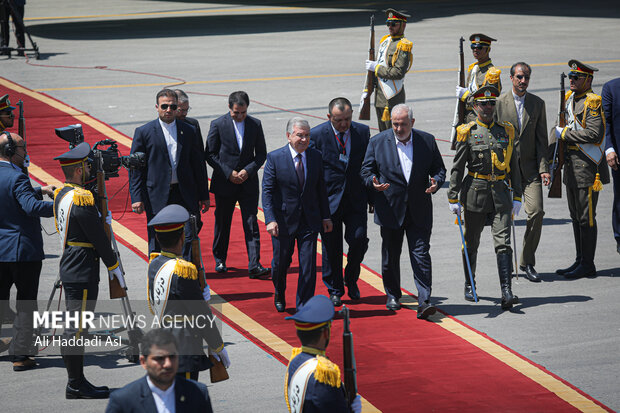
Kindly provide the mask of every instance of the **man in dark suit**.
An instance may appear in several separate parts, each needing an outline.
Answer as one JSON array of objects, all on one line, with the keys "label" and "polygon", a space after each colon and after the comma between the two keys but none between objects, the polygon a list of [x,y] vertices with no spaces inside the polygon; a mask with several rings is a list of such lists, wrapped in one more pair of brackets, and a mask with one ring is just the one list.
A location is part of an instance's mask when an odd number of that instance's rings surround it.
[{"label": "man in dark suit", "polygon": [[296,306],[298,310],[314,295],[316,280],[316,247],[319,230],[327,233],[332,230],[332,222],[330,218],[329,205],[325,186],[321,153],[314,149],[308,148],[310,139],[310,128],[307,121],[297,116],[288,121],[286,131],[288,141],[287,145],[268,154],[262,182],[263,188],[262,198],[267,231],[272,236],[273,256],[271,273],[275,289],[274,303],[278,312],[285,311],[285,294],[287,270],[291,262],[296,240],[298,249],[299,265],[299,276],[296,300]]},{"label": "man in dark suit", "polygon": [[411,108],[404,104],[399,104],[392,111],[392,128],[377,135],[370,140],[361,171],[362,178],[366,186],[375,190],[375,223],[381,226],[382,246],[382,274],[384,287],[387,295],[386,307],[391,310],[400,310],[400,257],[404,233],[407,237],[410,259],[418,292],[418,303],[417,318],[425,319],[436,312],[430,301],[432,280],[431,258],[429,251],[433,217],[431,196],[441,187],[445,179],[446,170],[433,135],[412,128],[415,121]]},{"label": "man in dark suit", "polygon": [[607,124],[606,129],[606,140],[605,151],[607,163],[612,169],[611,173],[613,178],[614,199],[612,209],[612,223],[614,235],[617,246],[617,251],[620,255],[620,176],[618,154],[620,147],[620,77],[607,82],[603,87],[602,92],[602,104]]},{"label": "man in dark suit", "polygon": [[[133,212],[140,214],[146,212],[148,222],[165,206],[171,204],[179,204],[198,217],[200,230],[201,224],[199,211],[206,212],[209,207],[207,176],[202,148],[198,143],[195,128],[184,122],[176,122],[175,115],[178,108],[177,95],[171,89],[163,89],[157,95],[156,99],[159,118],[136,129],[130,153],[141,152],[146,153],[146,166],[143,170],[131,169],[129,181]],[[185,230],[186,236],[183,255],[187,260],[191,260],[191,229],[188,223]],[[161,250],[155,238],[153,229],[148,228],[149,253]]]},{"label": "man in dark suit", "polygon": [[269,274],[269,270],[260,264],[260,232],[257,220],[259,193],[258,171],[266,160],[266,145],[261,122],[257,119],[246,114],[250,102],[247,93],[240,91],[229,94],[229,112],[211,122],[205,149],[206,160],[213,170],[210,192],[214,193],[216,201],[213,252],[216,264],[215,270],[220,273],[227,272],[226,262],[232,219],[236,203],[239,202],[248,257],[248,267],[250,279]]},{"label": "man in dark suit", "polygon": [[204,144],[201,132],[200,125],[198,120],[187,116],[191,109],[189,102],[189,97],[183,90],[179,89],[174,89],[175,94],[176,92],[178,105],[175,115],[176,119],[187,123],[194,127],[196,131],[197,142],[199,143],[201,147],[205,145]]},{"label": "man in dark suit", "polygon": [[[321,233],[322,245],[322,266],[323,280],[330,294],[330,298],[336,307],[342,305],[341,298],[344,294],[344,285],[347,285],[349,297],[355,300],[361,298],[357,282],[360,272],[360,266],[368,246],[366,205],[370,203],[367,190],[363,183],[359,174],[370,136],[368,126],[352,121],[352,107],[350,101],[341,97],[332,100],[329,105],[328,121],[312,129],[310,146],[319,150],[322,154],[324,174],[333,226],[333,231],[329,233]],[[345,227],[344,237],[349,247],[343,283],[343,223]]]},{"label": "man in dark suit", "polygon": [[176,376],[178,365],[178,355],[176,339],[170,331],[161,329],[150,330],[145,336],[141,344],[142,354],[139,362],[146,371],[147,375],[115,391],[111,394],[106,413],[146,413],[175,411],[180,412],[213,412],[206,384]]},{"label": "man in dark suit", "polygon": [[[53,203],[42,201],[42,194],[52,195],[55,187],[47,186],[34,189],[27,176],[22,170],[27,153],[24,140],[18,135],[6,131],[0,133],[0,209],[2,213],[0,217],[0,329],[4,314],[4,310],[8,308],[11,286],[15,284],[17,291],[17,315],[15,319],[10,352],[12,356],[14,371],[26,370],[35,367],[35,361],[31,358],[33,341],[33,313],[37,308],[36,304],[40,274],[44,255],[39,217],[51,217],[53,213]],[[0,343],[0,354],[9,347],[8,340],[2,339]]]}]

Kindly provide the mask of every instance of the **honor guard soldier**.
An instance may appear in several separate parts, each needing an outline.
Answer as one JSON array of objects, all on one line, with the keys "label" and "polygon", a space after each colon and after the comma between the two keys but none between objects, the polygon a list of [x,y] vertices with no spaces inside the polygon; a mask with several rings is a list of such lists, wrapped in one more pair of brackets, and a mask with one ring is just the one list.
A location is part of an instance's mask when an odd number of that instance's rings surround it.
[{"label": "honor guard soldier", "polygon": [[592,92],[591,86],[594,72],[599,70],[573,59],[567,63],[571,69],[568,75],[570,82],[570,90],[566,94],[566,127],[562,128],[556,126],[552,132],[556,139],[560,139],[564,142],[565,156],[563,181],[566,187],[568,205],[573,228],[576,250],[576,260],[570,267],[555,272],[567,278],[576,278],[596,276],[594,261],[597,240],[596,207],[598,199],[598,192],[602,189],[602,185],[610,182],[608,167],[604,159],[605,127],[601,104],[601,96]]},{"label": "honor guard soldier", "polygon": [[[116,255],[104,231],[99,212],[95,204],[94,197],[91,192],[83,188],[84,183],[89,176],[91,167],[88,157],[90,150],[88,143],[83,142],[71,150],[55,158],[59,161],[66,179],[64,186],[54,191],[54,219],[63,249],[59,272],[65,295],[67,312],[77,312],[84,308],[88,311],[94,311],[99,289],[99,258],[106,265],[110,278],[117,277],[123,288],[125,284]],[[82,346],[62,346],[61,351],[68,376],[68,383],[66,387],[66,399],[96,399],[109,397],[109,389],[105,386],[97,387],[88,382],[83,374],[84,350]],[[87,330],[66,327],[63,337],[68,340],[86,334]],[[112,221],[109,214],[106,219]]]},{"label": "honor guard soldier", "polygon": [[481,33],[475,33],[470,36],[471,46],[473,56],[477,61],[471,64],[468,68],[468,75],[465,88],[458,86],[456,88],[456,96],[462,101],[466,103],[465,122],[467,123],[475,120],[477,116],[473,108],[473,94],[480,88],[486,86],[494,86],[501,93],[501,82],[500,77],[501,71],[493,65],[490,56],[491,44],[495,39]]},{"label": "honor guard soldier", "polygon": [[14,123],[14,116],[13,112],[16,108],[12,106],[9,100],[9,94],[0,97],[0,132],[12,127]]},{"label": "honor guard soldier", "polygon": [[300,348],[293,348],[290,362],[287,369],[285,381],[285,394],[288,411],[297,413],[344,412],[361,413],[361,398],[358,394],[350,407],[347,402],[346,392],[340,378],[340,370],[338,366],[325,357],[325,353],[331,334],[331,322],[335,314],[334,307],[330,299],[322,295],[313,296],[295,315],[284,318],[288,320],[294,320],[297,333],[302,345]]},{"label": "honor guard soldier", "polygon": [[209,296],[208,285],[202,292],[198,279],[198,272],[194,264],[183,259],[184,233],[185,224],[190,218],[189,213],[182,205],[172,204],[163,208],[148,224],[154,231],[162,249],[161,253],[151,253],[147,279],[148,301],[151,311],[159,320],[163,328],[167,328],[166,324],[175,324],[171,330],[178,342],[179,363],[178,374],[187,379],[198,380],[199,372],[210,368],[212,364],[203,351],[203,338],[207,343],[211,354],[226,367],[230,367],[230,361],[210,307],[206,300]]},{"label": "honor guard soldier", "polygon": [[[404,37],[407,20],[411,16],[402,11],[398,11],[391,8],[385,10],[389,34],[384,36],[380,41],[378,57],[376,61],[366,60],[366,70],[375,72],[378,85],[376,89],[375,104],[379,129],[383,131],[391,128],[390,114],[393,107],[405,102],[404,77],[411,67],[413,62],[412,48],[414,44]],[[366,96],[366,95],[362,95],[362,102]]]},{"label": "honor guard soldier", "polygon": [[[461,215],[461,204],[464,210],[465,226],[464,236],[473,278],[475,278],[476,259],[481,233],[487,221],[492,223],[492,231],[502,295],[501,305],[502,309],[510,309],[519,299],[511,293],[511,262],[512,250],[510,244],[511,214],[518,214],[521,204],[521,183],[517,153],[513,152],[515,131],[513,126],[507,122],[493,123],[494,109],[499,90],[492,86],[486,86],[479,89],[473,94],[474,108],[478,116],[477,120],[458,127],[456,150],[451,175],[448,197],[451,212]],[[474,301],[473,292],[464,255],[463,256],[465,275],[465,300]]]}]

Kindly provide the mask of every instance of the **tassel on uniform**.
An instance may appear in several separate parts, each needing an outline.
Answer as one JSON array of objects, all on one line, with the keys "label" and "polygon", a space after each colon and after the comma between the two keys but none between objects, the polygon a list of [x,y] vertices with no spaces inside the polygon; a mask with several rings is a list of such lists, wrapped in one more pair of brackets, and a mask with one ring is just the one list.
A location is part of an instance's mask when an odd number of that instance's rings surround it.
[{"label": "tassel on uniform", "polygon": [[314,377],[317,381],[321,383],[326,384],[332,387],[340,388],[341,384],[340,374],[340,370],[338,366],[326,358],[322,356],[317,356],[318,362],[314,373]]},{"label": "tassel on uniform", "polygon": [[196,280],[198,279],[197,274],[197,270],[194,264],[190,262],[186,261],[182,259],[177,259],[173,272],[178,276],[182,278]]},{"label": "tassel on uniform", "polygon": [[95,204],[93,195],[90,191],[80,188],[75,188],[73,196],[73,203],[78,206],[92,206]]},{"label": "tassel on uniform", "polygon": [[599,173],[596,173],[595,180],[592,186],[592,190],[596,192],[600,192],[603,188],[602,182],[601,182]]},{"label": "tassel on uniform", "polygon": [[388,122],[391,120],[389,108],[386,104],[383,113],[381,120],[383,122]]},{"label": "tassel on uniform", "polygon": [[149,259],[149,263],[153,260],[159,256],[160,256],[160,253],[158,252],[154,252],[150,254]]}]

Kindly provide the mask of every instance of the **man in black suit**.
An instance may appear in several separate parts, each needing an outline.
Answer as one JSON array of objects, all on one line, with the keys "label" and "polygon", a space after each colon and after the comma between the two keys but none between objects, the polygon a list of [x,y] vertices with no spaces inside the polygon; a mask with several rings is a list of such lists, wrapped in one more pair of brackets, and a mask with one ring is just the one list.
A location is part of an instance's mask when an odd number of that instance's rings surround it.
[{"label": "man in black suit", "polygon": [[180,412],[213,412],[207,388],[204,384],[177,376],[178,360],[177,343],[175,337],[170,331],[162,329],[155,329],[146,333],[141,344],[142,354],[139,362],[146,371],[147,375],[115,391],[111,394],[106,413],[146,413],[175,411]]},{"label": "man in black suit", "polygon": [[433,136],[425,132],[412,128],[415,121],[411,108],[403,103],[394,107],[392,111],[392,128],[377,135],[370,140],[361,171],[362,178],[366,186],[375,190],[375,223],[381,226],[382,246],[382,274],[384,287],[387,295],[387,308],[391,310],[400,310],[400,257],[404,233],[407,237],[410,259],[418,292],[418,303],[417,318],[425,319],[436,311],[430,302],[432,279],[431,258],[429,252],[433,218],[431,197],[442,185],[445,179],[446,169]]},{"label": "man in black suit", "polygon": [[[323,281],[328,289],[331,299],[335,306],[342,305],[341,298],[344,294],[344,285],[347,285],[349,297],[355,300],[361,298],[357,282],[360,272],[360,266],[368,246],[366,204],[370,204],[368,192],[360,177],[360,170],[370,137],[369,127],[352,121],[352,107],[350,101],[345,98],[340,97],[332,100],[329,104],[328,121],[315,127],[311,131],[310,146],[316,148],[322,153],[324,174],[333,226],[333,231],[329,233],[321,233],[322,245],[322,265]],[[345,227],[344,237],[349,247],[343,283],[343,223]]]},{"label": "man in black suit", "polygon": [[[198,217],[199,229],[202,225],[199,211],[206,212],[209,208],[207,175],[202,148],[196,137],[196,129],[188,124],[176,121],[175,114],[178,108],[177,96],[172,89],[163,89],[156,96],[156,106],[159,118],[136,129],[130,153],[141,152],[146,153],[146,167],[141,170],[134,169],[130,171],[129,183],[133,212],[140,214],[145,212],[148,222],[164,207],[170,204],[179,204]],[[183,257],[191,261],[191,227],[186,223]],[[149,253],[162,250],[157,243],[153,229],[148,227]]]},{"label": "man in black suit", "polygon": [[298,310],[314,295],[316,280],[316,256],[317,236],[320,231],[327,233],[332,230],[327,194],[325,186],[321,153],[314,149],[308,148],[310,139],[310,128],[307,121],[297,116],[288,121],[286,131],[288,144],[268,154],[262,181],[262,198],[267,232],[272,236],[273,255],[272,266],[272,277],[275,290],[274,303],[278,312],[285,311],[285,295],[287,271],[291,263],[296,240],[299,260],[299,276],[296,300],[296,306]]},{"label": "man in black suit", "polygon": [[620,78],[615,78],[604,84],[602,91],[602,104],[607,124],[606,131],[606,140],[605,151],[607,163],[612,170],[614,196],[612,210],[612,223],[614,235],[617,246],[617,251],[620,255],[620,175],[618,155],[620,148]]},{"label": "man in black suit", "polygon": [[261,122],[257,119],[246,114],[250,102],[247,93],[240,91],[229,94],[229,112],[211,122],[205,149],[206,162],[214,169],[209,192],[214,193],[216,202],[213,251],[216,264],[215,270],[219,273],[227,272],[226,263],[234,205],[239,202],[248,257],[249,278],[257,278],[270,272],[260,264],[260,234],[257,218],[259,191],[258,171],[266,160],[266,145]]}]

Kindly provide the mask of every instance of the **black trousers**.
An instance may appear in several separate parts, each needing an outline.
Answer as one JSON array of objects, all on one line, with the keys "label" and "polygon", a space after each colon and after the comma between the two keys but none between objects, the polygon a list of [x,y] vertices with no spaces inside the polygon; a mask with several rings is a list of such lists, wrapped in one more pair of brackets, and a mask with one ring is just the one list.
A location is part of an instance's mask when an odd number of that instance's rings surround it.
[{"label": "black trousers", "polygon": [[[97,281],[93,282],[92,281],[88,283],[63,283],[65,298],[66,311],[71,312],[81,311],[84,298],[84,291],[87,290],[86,297],[86,311],[94,311],[98,295],[98,290],[99,286]],[[84,348],[80,346],[74,346],[72,347],[65,347],[61,348],[62,355],[84,355]],[[65,328],[62,338],[69,339],[77,334],[80,329],[74,328]],[[81,335],[88,334],[88,329],[86,328],[80,332]]]},{"label": "black trousers", "polygon": [[37,311],[37,298],[39,281],[42,265],[42,261],[30,261],[28,262],[0,262],[0,320],[4,320],[4,310],[8,307],[8,303],[10,296],[10,291],[13,284],[16,286],[17,292],[16,300],[17,314],[13,324],[14,330],[13,339],[11,343],[9,351],[14,361],[23,361],[28,355],[33,356],[33,312]]},{"label": "black trousers", "polygon": [[[10,34],[9,16],[11,16],[11,9],[10,9],[7,1],[0,1],[0,19],[1,41],[1,46],[9,46]],[[25,47],[25,37],[21,25],[15,24],[15,32],[18,47]],[[24,10],[24,5],[16,5],[15,10],[20,16],[14,16],[14,22],[17,17],[23,22]]]},{"label": "black trousers", "polygon": [[213,253],[216,263],[225,262],[227,257],[231,228],[232,219],[236,203],[239,202],[245,239],[246,248],[248,256],[248,270],[256,269],[260,264],[260,232],[257,220],[258,194],[247,197],[224,197],[215,195],[216,204],[213,248]]}]

